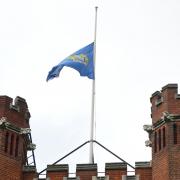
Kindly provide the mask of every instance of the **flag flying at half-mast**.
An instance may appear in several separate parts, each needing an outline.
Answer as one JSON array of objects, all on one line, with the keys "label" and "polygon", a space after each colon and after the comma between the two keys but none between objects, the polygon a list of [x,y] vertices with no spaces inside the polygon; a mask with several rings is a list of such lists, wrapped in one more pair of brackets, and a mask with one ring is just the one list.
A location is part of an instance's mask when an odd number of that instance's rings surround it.
[{"label": "flag flying at half-mast", "polygon": [[66,58],[57,65],[52,68],[47,77],[47,81],[59,76],[60,72],[64,66],[70,67],[78,71],[79,72],[81,76],[86,76],[90,79],[94,79],[94,66],[93,57],[94,47],[94,43],[92,43],[88,45],[77,51],[71,55]]}]

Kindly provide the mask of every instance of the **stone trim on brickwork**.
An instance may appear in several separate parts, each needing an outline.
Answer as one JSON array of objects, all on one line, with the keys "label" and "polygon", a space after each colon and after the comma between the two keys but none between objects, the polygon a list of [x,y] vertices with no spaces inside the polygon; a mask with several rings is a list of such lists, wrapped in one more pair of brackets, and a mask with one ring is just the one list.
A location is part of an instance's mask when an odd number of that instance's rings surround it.
[{"label": "stone trim on brickwork", "polygon": [[78,177],[63,177],[63,180],[80,180],[80,178]]},{"label": "stone trim on brickwork", "polygon": [[176,94],[175,97],[176,99],[180,99],[180,94]]},{"label": "stone trim on brickwork", "polygon": [[69,168],[68,164],[57,164],[55,165],[47,165],[47,171],[50,172],[55,172],[68,171],[69,169]]},{"label": "stone trim on brickwork", "polygon": [[13,124],[9,122],[8,122],[6,117],[1,117],[0,120],[0,128],[9,130],[10,131],[14,132],[21,135],[25,135],[24,137],[26,138],[28,143],[29,143],[27,146],[27,150],[34,150],[36,149],[36,145],[33,143],[31,143],[31,142],[28,135],[31,131],[31,129],[29,128],[23,128],[16,126]]},{"label": "stone trim on brickwork", "polygon": [[131,175],[133,176],[122,175],[122,180],[140,180],[139,177],[139,175]]},{"label": "stone trim on brickwork", "polygon": [[77,164],[76,166],[76,170],[82,170],[80,171],[84,170],[87,171],[85,170],[90,170],[88,171],[93,170],[97,170],[97,164]]},{"label": "stone trim on brickwork", "polygon": [[31,129],[29,128],[23,128],[16,126],[13,124],[9,122],[8,121],[6,117],[1,117],[0,120],[0,128],[4,128],[17,133],[20,134],[27,134],[31,132]]},{"label": "stone trim on brickwork", "polygon": [[180,121],[180,115],[178,114],[170,114],[167,112],[163,112],[163,115],[160,120],[159,120],[155,123],[152,125],[144,125],[143,128],[146,132],[151,133],[155,130],[163,125],[168,122],[171,122]]},{"label": "stone trim on brickwork", "polygon": [[24,166],[23,168],[23,172],[37,172],[36,167],[37,166]]},{"label": "stone trim on brickwork", "polygon": [[105,165],[105,169],[108,170],[112,170],[125,169],[127,168],[127,164],[123,162],[118,162],[120,163],[106,163]]},{"label": "stone trim on brickwork", "polygon": [[163,88],[162,86],[162,90],[164,90],[168,88],[178,88],[178,84],[169,84],[165,85]]},{"label": "stone trim on brickwork", "polygon": [[160,120],[153,124],[153,129],[155,130],[163,125],[168,122],[171,122],[180,121],[180,115],[174,114],[166,114],[168,115],[163,114],[162,118]]},{"label": "stone trim on brickwork", "polygon": [[135,162],[135,168],[144,168],[149,167],[147,168],[151,167],[151,162],[149,161],[143,161],[141,162]]},{"label": "stone trim on brickwork", "polygon": [[151,96],[151,98],[158,95],[159,97],[161,94],[161,92],[159,91],[154,92]]},{"label": "stone trim on brickwork", "polygon": [[92,180],[109,180],[109,176],[108,175],[106,176],[102,176],[96,177],[98,176],[92,176]]}]

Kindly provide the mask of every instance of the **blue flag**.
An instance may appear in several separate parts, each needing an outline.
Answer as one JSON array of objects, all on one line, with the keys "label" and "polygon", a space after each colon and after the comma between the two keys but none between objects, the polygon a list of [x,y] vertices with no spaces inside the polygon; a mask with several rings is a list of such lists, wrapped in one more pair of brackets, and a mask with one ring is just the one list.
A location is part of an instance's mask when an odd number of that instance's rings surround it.
[{"label": "blue flag", "polygon": [[61,71],[64,66],[70,67],[76,70],[80,73],[81,76],[86,76],[91,79],[94,79],[94,68],[93,57],[93,53],[94,43],[92,43],[88,45],[77,51],[71,55],[66,58],[57,65],[53,67],[51,71],[49,71],[49,73],[46,80],[48,80],[47,81],[59,76],[60,71]]}]

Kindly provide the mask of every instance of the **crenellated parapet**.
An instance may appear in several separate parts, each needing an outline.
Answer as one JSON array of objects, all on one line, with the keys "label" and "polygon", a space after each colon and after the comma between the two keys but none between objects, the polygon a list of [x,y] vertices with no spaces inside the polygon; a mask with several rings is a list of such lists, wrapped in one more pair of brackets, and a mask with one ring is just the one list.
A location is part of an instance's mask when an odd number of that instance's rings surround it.
[{"label": "crenellated parapet", "polygon": [[[157,91],[154,93],[152,95],[150,99],[151,103],[151,110],[152,124],[150,125],[144,125],[143,127],[146,132],[148,132],[149,136],[149,138],[145,143],[146,146],[152,147],[153,142],[155,138],[154,137],[155,135],[156,137],[159,129],[163,132],[159,132],[163,135],[161,136],[165,136],[165,132],[169,123],[180,123],[180,94],[178,94],[178,85],[176,84],[169,84],[165,86],[164,86],[161,91]],[[170,132],[170,131],[171,130],[167,131]],[[166,138],[164,137],[163,137],[164,139]],[[156,150],[156,145],[155,148]]]},{"label": "crenellated parapet", "polygon": [[157,91],[154,93],[152,95],[150,99],[151,103],[151,109],[152,123],[155,124],[159,121],[163,119],[161,118],[168,117],[168,115],[176,116],[180,116],[180,96],[178,93],[178,85],[176,84],[169,84],[165,86],[164,86],[161,91]]},{"label": "crenellated parapet", "polygon": [[[75,177],[69,177],[70,172],[69,171],[69,165],[67,164],[61,164],[49,165],[47,166],[46,175],[46,180],[57,180],[55,179],[62,180],[116,180],[114,179],[123,180],[151,180],[152,175],[151,172],[151,163],[149,162],[137,162],[136,165],[137,166],[135,170],[134,175],[128,175],[127,164],[123,162],[115,162],[111,163],[106,163],[105,165],[105,169],[104,176],[100,176],[97,174],[99,174],[97,170],[98,169],[97,164],[77,164],[76,166],[76,170]],[[146,174],[147,176],[144,175]],[[39,180],[41,179],[40,177]]]},{"label": "crenellated parapet", "polygon": [[9,120],[7,121],[12,123],[10,124],[15,124],[17,126],[24,128],[28,128],[29,126],[29,120],[31,116],[29,110],[28,111],[28,106],[25,99],[18,96],[15,99],[13,103],[13,99],[7,96],[0,96],[0,119],[1,117],[5,117]]}]

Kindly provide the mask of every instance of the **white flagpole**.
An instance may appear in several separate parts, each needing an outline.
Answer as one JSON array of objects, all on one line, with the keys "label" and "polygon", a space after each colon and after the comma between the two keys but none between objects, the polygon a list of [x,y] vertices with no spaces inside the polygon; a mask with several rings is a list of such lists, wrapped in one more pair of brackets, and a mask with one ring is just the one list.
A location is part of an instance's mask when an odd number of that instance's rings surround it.
[{"label": "white flagpole", "polygon": [[95,65],[96,61],[96,42],[97,26],[97,13],[98,7],[95,7],[95,25],[94,40],[94,51],[93,55],[94,54],[93,58],[94,64],[94,78],[95,76],[94,80],[92,82],[92,99],[91,120],[90,138],[90,150],[89,159],[89,163],[92,164],[94,163],[94,155],[93,148],[94,132],[94,120],[95,104],[95,78],[96,78],[95,75],[96,75],[95,72],[96,68],[95,70],[96,65],[95,67],[96,63]]}]

